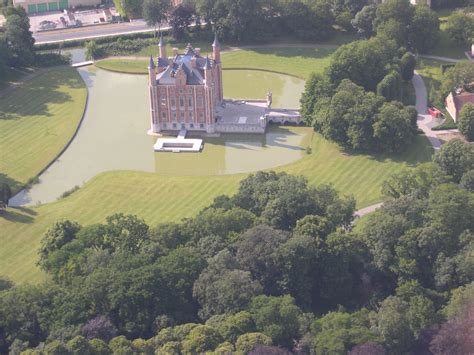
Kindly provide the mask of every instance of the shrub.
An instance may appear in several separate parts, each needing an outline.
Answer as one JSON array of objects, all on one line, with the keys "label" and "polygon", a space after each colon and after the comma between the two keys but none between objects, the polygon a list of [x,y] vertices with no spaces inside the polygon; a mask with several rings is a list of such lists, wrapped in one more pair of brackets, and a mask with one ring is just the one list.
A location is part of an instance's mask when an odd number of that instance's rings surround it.
[{"label": "shrub", "polygon": [[458,124],[459,131],[465,136],[468,141],[474,141],[474,104],[468,103],[462,108],[459,119]]},{"label": "shrub", "polygon": [[71,55],[68,53],[64,54],[54,53],[37,53],[36,52],[34,65],[38,67],[48,67],[62,65],[69,65],[71,62]]}]

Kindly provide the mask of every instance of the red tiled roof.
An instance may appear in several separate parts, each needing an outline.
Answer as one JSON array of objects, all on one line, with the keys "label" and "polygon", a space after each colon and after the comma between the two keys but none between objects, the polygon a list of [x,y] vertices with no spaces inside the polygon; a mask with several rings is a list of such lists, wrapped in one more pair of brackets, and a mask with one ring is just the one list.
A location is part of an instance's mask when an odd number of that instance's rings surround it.
[{"label": "red tiled roof", "polygon": [[460,112],[462,108],[465,104],[470,103],[474,104],[474,93],[465,93],[467,92],[457,95],[453,95],[453,99],[455,107],[457,112]]}]

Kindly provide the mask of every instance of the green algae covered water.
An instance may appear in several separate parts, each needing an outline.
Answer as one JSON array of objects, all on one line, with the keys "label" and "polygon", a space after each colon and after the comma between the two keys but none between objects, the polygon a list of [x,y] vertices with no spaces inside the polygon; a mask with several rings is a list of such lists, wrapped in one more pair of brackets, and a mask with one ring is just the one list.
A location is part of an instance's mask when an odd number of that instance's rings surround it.
[{"label": "green algae covered water", "polygon": [[224,94],[225,98],[250,99],[260,99],[265,100],[267,92],[271,91],[273,95],[273,102],[272,107],[277,108],[298,108],[301,95],[304,91],[305,82],[301,79],[292,76],[269,72],[254,70],[223,70]]},{"label": "green algae covered water", "polygon": [[[149,128],[149,108],[147,89],[147,76],[115,73],[91,67],[86,67],[78,70],[87,85],[89,93],[88,104],[83,121],[74,140],[61,156],[40,177],[39,182],[28,191],[22,191],[11,200],[12,204],[17,206],[51,202],[60,197],[62,193],[83,184],[101,172],[117,170],[130,170],[171,175],[209,175],[243,173],[266,169],[290,163],[301,158],[304,148],[302,143],[312,130],[305,128],[270,127],[266,135],[223,135],[217,138],[205,138],[205,146],[202,153],[155,153],[152,148],[156,138],[146,135]],[[252,71],[238,71],[224,74],[227,96],[234,96],[242,98],[259,98],[271,89],[274,94],[274,104],[298,107],[299,96],[292,85],[297,85],[292,77],[277,74]]]}]

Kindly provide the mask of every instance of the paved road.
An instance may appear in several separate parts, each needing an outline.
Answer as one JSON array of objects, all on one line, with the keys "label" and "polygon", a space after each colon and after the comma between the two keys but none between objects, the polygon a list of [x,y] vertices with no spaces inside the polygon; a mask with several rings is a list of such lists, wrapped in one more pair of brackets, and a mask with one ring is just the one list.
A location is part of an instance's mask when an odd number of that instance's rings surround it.
[{"label": "paved road", "polygon": [[80,39],[84,39],[110,36],[122,34],[152,31],[155,29],[150,27],[142,20],[135,20],[137,21],[112,24],[90,26],[42,32],[35,32],[33,36],[38,44],[53,42],[57,42]]},{"label": "paved road", "polygon": [[418,124],[419,128],[423,131],[426,136],[435,150],[439,149],[441,145],[441,141],[437,137],[435,132],[430,128],[430,124],[433,119],[427,112],[428,104],[428,96],[426,86],[421,76],[415,71],[412,81],[413,85],[415,89],[416,99],[416,107],[418,114]]}]

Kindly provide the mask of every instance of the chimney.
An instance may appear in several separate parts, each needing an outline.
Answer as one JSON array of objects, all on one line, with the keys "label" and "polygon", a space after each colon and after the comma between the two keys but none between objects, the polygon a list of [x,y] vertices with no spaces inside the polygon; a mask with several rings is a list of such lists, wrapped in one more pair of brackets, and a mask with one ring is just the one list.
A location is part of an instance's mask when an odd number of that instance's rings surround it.
[{"label": "chimney", "polygon": [[178,48],[173,48],[173,57],[176,57],[178,54]]},{"label": "chimney", "polygon": [[194,50],[196,55],[199,56],[201,55],[201,49],[199,48],[195,48]]}]

